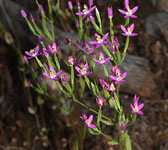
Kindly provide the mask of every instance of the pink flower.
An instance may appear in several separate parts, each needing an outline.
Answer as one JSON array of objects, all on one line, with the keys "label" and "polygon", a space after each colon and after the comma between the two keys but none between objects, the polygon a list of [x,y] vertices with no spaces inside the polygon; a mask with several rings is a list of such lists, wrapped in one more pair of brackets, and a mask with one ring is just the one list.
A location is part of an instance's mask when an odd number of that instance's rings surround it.
[{"label": "pink flower", "polygon": [[81,68],[77,66],[74,68],[80,73],[76,76],[82,76],[91,74],[91,72],[88,72],[88,63],[86,63],[83,68],[82,66]]},{"label": "pink flower", "polygon": [[29,62],[27,56],[24,56],[24,61],[27,65]]},{"label": "pink flower", "polygon": [[87,115],[86,114],[82,114],[82,116],[80,116],[81,119],[85,121],[87,119]]},{"label": "pink flower", "polygon": [[126,128],[126,124],[125,121],[121,120],[120,119],[119,123],[121,131],[124,132]]},{"label": "pink flower", "polygon": [[31,56],[27,59],[30,59],[37,56],[39,51],[39,45],[37,45],[35,49],[31,49],[30,52],[26,51],[25,52],[26,55]]},{"label": "pink flower", "polygon": [[91,123],[93,119],[93,115],[89,115],[91,116],[88,118],[87,118],[86,114],[84,114],[80,117],[83,121],[84,120],[85,125],[90,128],[96,128],[96,126],[95,125]]},{"label": "pink flower", "polygon": [[145,103],[143,103],[138,106],[138,102],[140,97],[136,97],[136,94],[134,97],[134,105],[131,104],[132,113],[143,114],[143,112],[139,110],[141,110],[143,108],[144,104]]},{"label": "pink flower", "polygon": [[106,87],[105,88],[109,91],[113,93],[116,91],[115,85],[112,81],[111,84],[106,83]]},{"label": "pink flower", "polygon": [[34,22],[34,18],[32,14],[30,14],[31,21]]},{"label": "pink flower", "polygon": [[88,0],[90,6],[94,5],[93,4],[93,0]]},{"label": "pink flower", "polygon": [[113,12],[112,7],[108,7],[108,17],[111,19],[113,16]]},{"label": "pink flower", "polygon": [[73,8],[72,2],[70,1],[68,1],[68,6],[71,11]]},{"label": "pink flower", "polygon": [[49,57],[50,55],[48,50],[44,47],[43,50],[43,54],[45,57]]},{"label": "pink flower", "polygon": [[23,18],[24,16],[24,19],[27,15],[26,12],[22,9],[20,12]]},{"label": "pink flower", "polygon": [[121,73],[119,69],[117,67],[115,75],[117,76],[110,75],[110,78],[114,80],[115,80],[115,84],[117,84],[121,82],[125,82],[124,78],[126,77],[127,73],[128,72],[124,72],[121,76]]},{"label": "pink flower", "polygon": [[103,106],[105,102],[103,97],[98,97],[100,98],[96,98],[96,100],[97,104],[101,107]]},{"label": "pink flower", "polygon": [[75,58],[74,60],[73,56],[68,56],[68,63],[71,67],[72,66],[75,64]]},{"label": "pink flower", "polygon": [[60,48],[59,44],[58,47],[56,43],[57,42],[53,42],[51,47],[51,45],[48,45],[49,51],[53,54],[59,53],[58,52]]},{"label": "pink flower", "polygon": [[100,52],[99,59],[98,60],[94,58],[92,59],[99,64],[103,64],[107,65],[108,64],[107,60],[108,62],[112,57],[112,56],[105,59],[104,60],[104,56],[102,52]]},{"label": "pink flower", "polygon": [[125,7],[127,11],[126,11],[119,9],[118,10],[119,12],[125,15],[124,18],[129,18],[127,17],[133,18],[137,18],[137,16],[133,14],[138,10],[138,6],[135,7],[131,10],[129,6],[129,0],[125,0]]},{"label": "pink flower", "polygon": [[92,11],[97,7],[95,6],[94,6],[89,9],[88,8],[86,4],[84,4],[84,8],[82,12],[79,12],[75,14],[78,15],[82,15],[83,16],[82,19],[84,19],[88,16],[90,16]]},{"label": "pink flower", "polygon": [[137,36],[137,33],[133,33],[134,28],[134,24],[130,24],[132,25],[126,29],[123,25],[120,25],[121,28],[124,33],[122,33],[122,35],[127,36]]},{"label": "pink flower", "polygon": [[83,52],[87,55],[95,55],[97,53],[93,52],[95,48],[94,46],[90,47],[89,46],[87,43],[85,47],[87,48],[83,49]]},{"label": "pink flower", "polygon": [[99,81],[102,87],[105,87],[106,83],[107,84],[104,79],[105,78],[100,78]]},{"label": "pink flower", "polygon": [[113,65],[115,66],[112,66],[111,72],[115,74],[116,74],[116,70],[118,69],[118,65]]},{"label": "pink flower", "polygon": [[58,76],[62,73],[62,70],[60,70],[60,71],[56,73],[53,66],[50,66],[50,73],[47,73],[43,72],[43,75],[50,79],[55,80],[59,80]]},{"label": "pink flower", "polygon": [[95,44],[96,46],[96,48],[98,48],[103,44],[109,44],[107,43],[109,42],[104,40],[108,37],[109,33],[107,33],[101,38],[96,32],[95,34],[96,39],[97,40],[88,42],[91,44]]},{"label": "pink flower", "polygon": [[42,5],[40,5],[40,9],[41,13],[44,13],[44,9]]}]

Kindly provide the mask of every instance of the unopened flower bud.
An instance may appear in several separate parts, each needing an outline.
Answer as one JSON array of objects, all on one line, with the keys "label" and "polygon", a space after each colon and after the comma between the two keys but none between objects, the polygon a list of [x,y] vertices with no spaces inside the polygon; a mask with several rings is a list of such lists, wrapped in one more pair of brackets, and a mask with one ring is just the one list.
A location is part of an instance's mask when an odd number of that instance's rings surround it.
[{"label": "unopened flower bud", "polygon": [[92,16],[90,16],[90,21],[93,22],[95,21],[95,18]]},{"label": "unopened flower bud", "polygon": [[89,0],[89,5],[92,6],[93,4],[93,0]]},{"label": "unopened flower bud", "polygon": [[68,1],[68,6],[71,11],[73,8],[72,2],[70,1]]},{"label": "unopened flower bud", "polygon": [[41,13],[44,13],[44,9],[42,5],[40,5],[40,9]]},{"label": "unopened flower bud", "polygon": [[26,12],[22,9],[20,12],[23,17],[26,17],[27,16]]},{"label": "unopened flower bud", "polygon": [[112,7],[108,7],[108,17],[111,19],[113,16],[113,12]]},{"label": "unopened flower bud", "polygon": [[24,56],[24,61],[27,65],[29,62],[27,56]]},{"label": "unopened flower bud", "polygon": [[32,14],[30,14],[31,21],[34,22],[34,18]]}]

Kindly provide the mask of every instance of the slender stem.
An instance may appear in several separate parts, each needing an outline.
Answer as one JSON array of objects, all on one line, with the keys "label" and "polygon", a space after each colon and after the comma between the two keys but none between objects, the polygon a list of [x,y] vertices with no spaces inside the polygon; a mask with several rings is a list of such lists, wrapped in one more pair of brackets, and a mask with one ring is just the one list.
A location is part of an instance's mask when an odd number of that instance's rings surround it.
[{"label": "slender stem", "polygon": [[124,60],[126,56],[127,48],[128,50],[129,40],[129,36],[127,36],[125,47],[123,52],[121,62],[120,61],[119,66]]},{"label": "slender stem", "polygon": [[[101,45],[104,51],[107,55],[107,56],[111,57],[111,55],[107,48],[102,44],[103,45]],[[113,58],[112,57],[112,59],[113,59]]]},{"label": "slender stem", "polygon": [[108,139],[108,140],[112,140],[111,136],[108,135],[103,133],[99,133],[102,135]]},{"label": "slender stem", "polygon": [[[89,110],[98,115],[98,112],[88,106],[81,102],[73,95],[72,97],[74,101],[75,102]],[[103,118],[110,121],[112,120],[106,116],[102,115],[102,119]]]}]

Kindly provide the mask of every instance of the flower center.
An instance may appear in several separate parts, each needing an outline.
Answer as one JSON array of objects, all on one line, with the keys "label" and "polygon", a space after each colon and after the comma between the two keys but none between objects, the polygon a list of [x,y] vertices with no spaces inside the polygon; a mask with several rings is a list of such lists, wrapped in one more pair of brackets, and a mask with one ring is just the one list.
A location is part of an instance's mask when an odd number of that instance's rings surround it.
[{"label": "flower center", "polygon": [[52,46],[52,49],[55,54],[56,51],[56,46]]},{"label": "flower center", "polygon": [[127,34],[130,35],[131,33],[129,26],[127,29]]},{"label": "flower center", "polygon": [[72,65],[73,63],[73,58],[70,58],[69,61]]},{"label": "flower center", "polygon": [[99,42],[97,43],[102,43],[102,40],[100,36],[98,35],[96,38],[96,40]]},{"label": "flower center", "polygon": [[129,16],[133,15],[132,14],[132,10],[128,8],[127,9],[127,13],[125,13]]},{"label": "flower center", "polygon": [[88,9],[85,5],[83,11],[85,15],[89,13]]},{"label": "flower center", "polygon": [[104,104],[103,103],[102,99],[100,100],[99,101],[100,105]]},{"label": "flower center", "polygon": [[89,120],[88,119],[85,121],[88,126],[90,126],[90,124],[91,124]]},{"label": "flower center", "polygon": [[116,89],[114,88],[114,84],[112,83],[111,83],[110,88],[112,90]]},{"label": "flower center", "polygon": [[86,68],[82,68],[81,71],[82,74],[86,74]]},{"label": "flower center", "polygon": [[134,110],[137,112],[139,110],[138,106],[135,106]]},{"label": "flower center", "polygon": [[30,53],[34,53],[34,51],[36,50],[32,49],[31,48]]},{"label": "flower center", "polygon": [[117,79],[118,81],[122,80],[122,77],[119,75]]},{"label": "flower center", "polygon": [[49,74],[52,79],[55,78],[54,72],[52,70]]},{"label": "flower center", "polygon": [[87,51],[89,53],[91,53],[91,48],[88,48]]}]

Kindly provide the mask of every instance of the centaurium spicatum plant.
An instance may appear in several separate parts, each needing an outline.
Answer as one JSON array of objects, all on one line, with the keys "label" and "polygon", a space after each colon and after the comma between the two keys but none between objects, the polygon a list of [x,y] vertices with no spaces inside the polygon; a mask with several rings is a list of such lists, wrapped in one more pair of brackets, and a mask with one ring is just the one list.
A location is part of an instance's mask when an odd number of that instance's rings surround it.
[{"label": "centaurium spicatum plant", "polygon": [[[49,16],[47,16],[42,5],[40,5],[36,0],[41,16],[42,27],[37,27],[36,20],[31,14],[31,22],[27,17],[27,15],[24,10],[21,10],[21,14],[25,19],[31,31],[39,40],[39,45],[37,44],[36,48],[29,51],[24,51],[27,56],[23,57],[25,62],[29,67],[31,64],[26,57],[35,59],[40,68],[41,72],[46,78],[44,78],[42,83],[38,83],[39,78],[33,69],[31,70],[33,78],[31,79],[36,81],[37,85],[31,85],[31,87],[41,94],[45,95],[52,99],[56,99],[57,107],[71,114],[75,103],[87,109],[90,114],[89,118],[84,112],[78,115],[83,121],[81,125],[88,128],[89,133],[96,135],[103,135],[108,141],[108,145],[119,145],[120,150],[124,150],[125,147],[130,150],[131,145],[130,138],[128,134],[128,128],[135,120],[137,114],[143,114],[142,110],[144,103],[138,105],[139,97],[134,96],[134,105],[130,104],[129,114],[125,114],[124,108],[121,104],[119,94],[120,84],[126,81],[127,77],[127,72],[123,72],[120,68],[125,58],[129,44],[129,38],[138,34],[133,32],[135,26],[133,22],[130,26],[129,20],[137,17],[133,14],[138,10],[138,5],[131,10],[129,4],[129,0],[125,0],[125,5],[126,11],[118,9],[124,15],[125,23],[120,25],[121,29],[120,36],[123,35],[126,40],[125,45],[123,50],[120,48],[118,39],[113,29],[113,16],[115,15],[111,6],[107,7],[107,16],[110,26],[109,31],[104,32],[101,16],[98,9],[93,0],[88,0],[88,4],[84,4],[83,8],[78,0],[76,3],[77,6],[73,5],[71,1],[67,3],[71,13],[72,13],[72,20],[76,23],[76,28],[79,36],[79,40],[75,42],[69,38],[65,39],[67,48],[63,51],[62,47],[62,43],[65,44],[65,42],[59,43],[55,40],[53,11],[49,0],[48,3]],[[84,100],[84,91],[89,90],[96,99],[95,103],[99,106],[98,109],[93,109],[92,105],[87,105]],[[57,89],[61,91],[54,93],[55,97],[50,95],[47,90],[46,77],[57,84]],[[105,133],[104,129],[102,128],[102,124],[109,126],[114,126],[118,129],[119,135],[118,137],[113,137]],[[66,95],[71,101],[71,108],[65,108],[66,96],[63,103],[58,97],[59,92],[61,95]],[[105,75],[98,79],[96,78],[97,74],[94,71],[95,67],[103,67]],[[95,40],[89,40],[88,37],[90,26],[93,26],[95,33]],[[60,6],[60,0],[58,0],[57,5],[56,12],[58,16],[63,14],[65,15]],[[111,115],[107,116],[104,111],[107,107],[111,109]],[[69,74],[69,80],[66,75],[63,75],[63,70],[66,70]],[[111,65],[111,71],[107,70],[107,65]],[[49,21],[51,29],[49,31],[47,24]],[[85,135],[84,130],[79,133]],[[84,137],[81,138],[80,141],[83,141]],[[99,59],[95,59],[97,55]],[[78,143],[79,139],[75,139]],[[77,147],[73,147],[73,149],[77,149]],[[50,43],[47,46],[46,43]],[[75,133],[74,137],[76,137]]]}]

